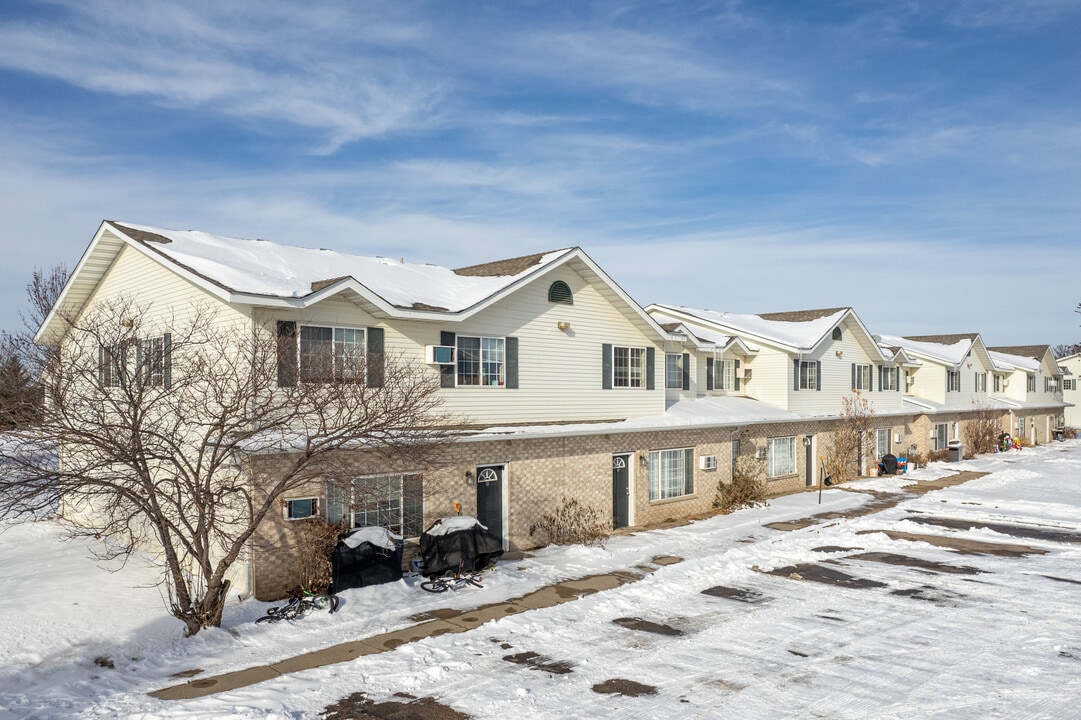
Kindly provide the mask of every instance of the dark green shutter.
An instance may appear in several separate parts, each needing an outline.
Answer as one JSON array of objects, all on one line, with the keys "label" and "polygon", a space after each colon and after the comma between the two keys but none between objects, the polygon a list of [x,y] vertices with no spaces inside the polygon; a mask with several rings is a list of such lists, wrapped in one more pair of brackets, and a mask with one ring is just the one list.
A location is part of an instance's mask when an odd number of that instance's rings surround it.
[{"label": "dark green shutter", "polygon": [[381,389],[384,385],[385,363],[384,340],[384,329],[371,327],[367,331],[367,345],[366,364],[367,368],[366,383],[369,387]]},{"label": "dark green shutter", "polygon": [[856,368],[856,364],[852,362],[851,367],[851,389],[854,391],[856,388],[856,377],[857,373]]},{"label": "dark green shutter", "polygon": [[136,365],[135,381],[136,385],[142,385],[148,378],[149,373],[144,371],[143,362],[143,340],[135,340],[136,354],[136,358],[135,367]]},{"label": "dark green shutter", "polygon": [[298,351],[296,338],[297,326],[296,322],[290,321],[277,321],[277,353],[278,363],[277,367],[278,385],[282,387],[291,387],[296,385],[298,362]]},{"label": "dark green shutter", "polygon": [[171,334],[166,332],[163,336],[163,384],[165,388],[171,388]]},{"label": "dark green shutter", "polygon": [[734,361],[734,390],[739,391],[741,387],[740,368],[740,362],[738,359]]},{"label": "dark green shutter", "polygon": [[692,448],[685,451],[685,483],[684,494],[689,495],[694,494],[694,452]]},{"label": "dark green shutter", "polygon": [[869,387],[868,388],[869,393],[874,391],[874,374],[873,372],[869,374],[868,383]]},{"label": "dark green shutter", "polygon": [[610,344],[602,344],[602,389],[612,389],[613,385],[613,346]]},{"label": "dark green shutter", "polygon": [[519,385],[518,341],[518,337],[505,337],[505,387],[508,389],[518,389]]},{"label": "dark green shutter", "polygon": [[816,360],[816,390],[821,392],[822,386],[822,381],[821,362]]},{"label": "dark green shutter", "polygon": [[690,390],[690,356],[687,352],[682,355],[682,390],[686,391]]},{"label": "dark green shutter", "polygon": [[649,346],[646,350],[646,389],[651,390],[655,389],[655,348]]},{"label": "dark green shutter", "polygon": [[794,375],[794,379],[793,390],[799,391],[800,387],[800,359],[793,359]]},{"label": "dark green shutter", "polygon": [[715,390],[715,381],[714,377],[715,367],[715,362],[714,358],[706,358],[706,375],[707,391],[711,391]]},{"label": "dark green shutter", "polygon": [[[440,366],[440,386],[443,388],[454,388],[456,384],[456,364]],[[441,331],[440,338],[440,345],[445,346],[456,347],[456,337],[455,333],[446,331]],[[457,350],[455,349],[454,355],[457,359]]]},{"label": "dark green shutter", "polygon": [[105,346],[99,345],[98,360],[98,377],[99,385],[104,386],[106,378],[105,363]]}]

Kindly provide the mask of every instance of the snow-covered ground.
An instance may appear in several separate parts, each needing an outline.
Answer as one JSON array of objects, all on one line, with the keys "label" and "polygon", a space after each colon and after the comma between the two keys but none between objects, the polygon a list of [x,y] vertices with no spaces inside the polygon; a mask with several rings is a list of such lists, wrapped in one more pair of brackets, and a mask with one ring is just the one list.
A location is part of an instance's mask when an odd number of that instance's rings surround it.
[{"label": "snow-covered ground", "polygon": [[[964,469],[991,473],[985,477],[909,499],[877,514],[822,522],[791,533],[763,527],[763,523],[858,507],[871,496],[839,490],[794,495],[758,508],[677,528],[612,539],[605,548],[551,547],[524,561],[501,563],[481,588],[441,597],[422,593],[411,578],[394,585],[346,591],[337,615],[316,614],[292,624],[254,625],[266,605],[251,600],[229,607],[223,629],[184,639],[181,624],[165,613],[153,570],[138,560],[107,567],[92,559],[86,544],[60,542],[58,529],[48,521],[7,527],[0,537],[0,718],[316,718],[328,704],[359,691],[378,701],[400,693],[431,697],[474,718],[1081,718],[1081,544],[1024,538],[988,529],[955,530],[913,520],[932,516],[1081,533],[1081,440],[954,464],[936,464],[906,477],[860,481],[854,487],[892,491],[914,478],[933,479]],[[660,554],[685,558],[627,585],[565,604],[515,615],[465,633],[439,636],[374,655],[195,700],[160,702],[146,693],[180,682],[173,674],[198,667],[205,676],[258,665],[413,624],[408,616],[441,607],[469,607],[513,597],[561,579],[634,567]],[[890,539],[882,530],[1023,545],[1047,552],[1022,556],[964,555],[925,543]],[[769,574],[769,570],[832,559],[841,563],[830,567],[885,586],[851,589]],[[843,558],[870,551],[978,569],[981,574],[959,574]],[[597,693],[594,686],[616,678],[655,688],[655,693],[636,697]],[[750,604],[701,593],[717,585],[755,591],[768,600]],[[528,651],[564,665],[570,672],[554,673],[504,659]],[[682,632],[667,636],[615,624],[619,618],[641,618]]]}]

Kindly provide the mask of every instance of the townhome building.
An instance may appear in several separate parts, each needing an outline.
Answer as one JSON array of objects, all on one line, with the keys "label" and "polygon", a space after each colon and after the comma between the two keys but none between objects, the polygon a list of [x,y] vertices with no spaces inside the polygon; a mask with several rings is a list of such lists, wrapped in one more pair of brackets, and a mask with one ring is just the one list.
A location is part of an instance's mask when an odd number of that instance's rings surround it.
[{"label": "townhome building", "polygon": [[1063,400],[1066,405],[1064,412],[1064,423],[1066,427],[1077,429],[1081,426],[1081,387],[1078,386],[1081,379],[1081,353],[1076,353],[1056,360],[1062,375],[1062,390]]},{"label": "townhome building", "polygon": [[991,410],[1000,411],[1000,406],[993,401],[992,380],[995,370],[991,357],[981,337],[976,333],[963,334],[916,336],[906,337],[879,335],[879,343],[886,348],[903,350],[907,356],[919,362],[918,366],[907,369],[905,402],[921,413],[914,432],[916,453],[946,452],[949,442],[963,440],[964,425],[978,413]]},{"label": "townhome building", "polygon": [[[351,479],[344,486],[316,478],[282,498],[281,510],[259,526],[248,557],[232,579],[234,590],[271,600],[294,585],[296,521],[315,515],[348,527],[380,525],[413,540],[433,521],[456,511],[478,517],[510,550],[538,546],[533,526],[571,500],[594,510],[613,527],[642,526],[711,512],[719,487],[731,480],[741,459],[761,464],[770,494],[794,492],[819,484],[825,442],[853,400],[865,402],[872,414],[873,438],[860,452],[860,472],[872,473],[883,455],[934,450],[959,435],[959,422],[996,399],[1047,438],[1050,412],[1062,412],[1061,387],[1039,382],[1058,372],[1045,354],[1027,361],[1028,351],[989,353],[978,335],[899,338],[872,335],[851,307],[746,315],[664,305],[640,306],[582,250],[574,247],[454,269],[411,262],[119,222],[103,221],[38,335],[39,343],[70,343],[74,319],[86,317],[97,304],[123,297],[139,305],[152,335],[140,341],[139,352],[158,358],[162,384],[187,372],[182,357],[171,357],[171,327],[200,313],[234,337],[275,344],[279,387],[348,381],[382,389],[382,368],[392,359],[435,387],[442,411],[453,419],[454,437],[424,466],[403,467],[361,447],[341,454]],[[263,446],[238,459],[252,488],[267,486],[292,463],[289,446]],[[102,347],[101,392],[108,392],[108,372],[118,359],[111,348]],[[1014,397],[1016,377],[1030,374],[1029,363],[1038,389]],[[359,372],[337,366],[338,358],[362,358]],[[989,388],[989,377],[1001,378],[1002,391]]]},{"label": "townhome building", "polygon": [[1018,439],[1036,444],[1044,443],[1053,438],[1054,432],[1065,425],[1064,375],[1048,344],[1025,346],[994,347],[989,349],[996,368],[995,397],[1007,407],[1010,413],[1009,432]]}]

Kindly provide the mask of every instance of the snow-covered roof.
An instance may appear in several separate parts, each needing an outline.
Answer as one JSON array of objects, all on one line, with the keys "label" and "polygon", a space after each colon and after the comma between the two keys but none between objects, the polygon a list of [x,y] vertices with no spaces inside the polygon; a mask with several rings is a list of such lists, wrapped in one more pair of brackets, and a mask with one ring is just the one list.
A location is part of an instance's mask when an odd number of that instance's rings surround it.
[{"label": "snow-covered roof", "polygon": [[885,335],[879,335],[879,343],[884,346],[904,349],[907,353],[923,358],[934,360],[952,366],[956,366],[963,362],[973,347],[975,335],[971,336],[939,336],[943,341],[932,340],[928,335],[917,339],[905,337]]},{"label": "snow-covered roof", "polygon": [[846,314],[851,312],[851,308],[834,308],[783,313],[755,314],[740,314],[659,304],[655,304],[647,308],[651,313],[685,321],[688,317],[697,319],[715,328],[715,332],[730,331],[729,335],[744,335],[798,350],[808,350],[816,346],[842,319]]},{"label": "snow-covered roof", "polygon": [[[528,275],[566,255],[570,248],[519,258],[517,263],[504,261],[500,268],[494,264],[457,270],[428,264],[408,263],[387,258],[353,255],[330,250],[290,246],[264,240],[254,240],[215,235],[198,231],[177,231],[127,223],[114,223],[113,227],[180,265],[224,288],[237,293],[294,298],[304,297],[347,278],[352,278],[395,307],[459,312],[480,302],[523,276]],[[480,270],[488,266],[490,275]]]},{"label": "snow-covered roof", "polygon": [[1041,362],[1034,358],[1026,356],[1015,355],[992,350],[988,350],[996,369],[1008,371],[1019,370],[1023,370],[1027,372],[1035,372],[1039,370]]}]

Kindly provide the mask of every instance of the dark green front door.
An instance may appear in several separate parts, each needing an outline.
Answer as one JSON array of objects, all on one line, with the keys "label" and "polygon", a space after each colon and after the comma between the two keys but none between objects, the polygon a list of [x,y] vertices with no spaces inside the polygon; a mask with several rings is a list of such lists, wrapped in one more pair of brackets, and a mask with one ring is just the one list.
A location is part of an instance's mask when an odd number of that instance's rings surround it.
[{"label": "dark green front door", "polygon": [[503,538],[503,465],[477,467],[477,518],[481,524],[485,525],[491,533],[499,538]]},{"label": "dark green front door", "polygon": [[613,455],[612,479],[613,495],[613,528],[619,528],[629,525],[630,469],[629,464],[631,455]]}]

